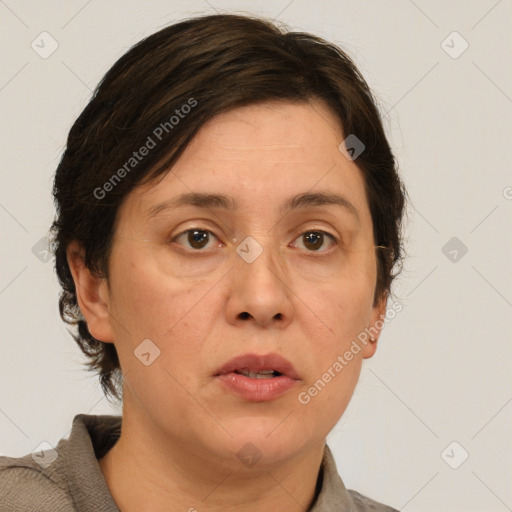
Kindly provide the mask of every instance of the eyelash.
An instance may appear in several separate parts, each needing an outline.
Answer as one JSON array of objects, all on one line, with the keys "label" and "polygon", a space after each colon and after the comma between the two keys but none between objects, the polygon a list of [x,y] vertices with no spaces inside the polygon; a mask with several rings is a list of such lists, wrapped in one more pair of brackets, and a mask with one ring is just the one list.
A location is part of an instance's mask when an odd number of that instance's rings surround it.
[{"label": "eyelash", "polygon": [[[319,229],[310,229],[301,233],[294,241],[306,234],[312,233],[325,235],[333,244],[339,243],[336,237],[330,233]],[[193,227],[181,232],[172,238],[171,242],[175,242],[178,238],[189,233],[193,231],[199,231],[211,234],[218,239],[218,238],[211,230],[198,227]],[[199,249],[187,248],[192,252],[196,253],[205,252],[207,251],[204,249]],[[317,253],[324,253],[329,252],[329,250],[319,251],[312,251],[306,251],[312,254]]]}]

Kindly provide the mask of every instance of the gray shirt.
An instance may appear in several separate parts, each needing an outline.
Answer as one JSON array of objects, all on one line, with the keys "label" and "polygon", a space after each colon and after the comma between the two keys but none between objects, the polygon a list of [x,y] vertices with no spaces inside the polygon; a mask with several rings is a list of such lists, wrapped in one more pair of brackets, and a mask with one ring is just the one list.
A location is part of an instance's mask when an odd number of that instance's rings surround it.
[{"label": "gray shirt", "polygon": [[[74,418],[69,439],[61,439],[55,449],[42,452],[36,452],[17,458],[0,456],[0,511],[5,512],[72,512],[119,512],[101,471],[98,461],[117,441],[121,432],[122,416],[77,414]],[[318,478],[316,497],[308,512],[398,512],[397,510],[374,501],[354,491],[346,489],[338,473],[331,451],[326,444]]]}]

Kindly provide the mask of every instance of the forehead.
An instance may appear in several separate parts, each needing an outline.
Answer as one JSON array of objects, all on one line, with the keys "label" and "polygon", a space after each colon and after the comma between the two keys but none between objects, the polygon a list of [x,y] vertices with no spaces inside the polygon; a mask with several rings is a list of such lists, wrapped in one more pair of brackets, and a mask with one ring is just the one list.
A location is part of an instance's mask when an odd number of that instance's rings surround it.
[{"label": "forehead", "polygon": [[228,195],[237,199],[236,203],[255,213],[274,204],[279,209],[290,197],[309,192],[320,191],[338,193],[348,197],[358,210],[366,210],[366,202],[362,174],[356,164],[345,157],[337,148],[344,138],[342,125],[333,112],[321,101],[315,100],[308,103],[275,102],[258,104],[241,107],[217,116],[203,125],[169,173],[164,178],[140,187],[134,191],[133,196],[128,203],[144,214],[160,203],[186,193],[204,193]]},{"label": "forehead", "polygon": [[342,140],[342,129],[339,121],[323,101],[313,100],[307,103],[275,102],[260,103],[241,107],[215,117],[203,126],[194,142],[207,150],[214,151],[219,155],[237,151],[243,159],[246,153],[259,152],[260,157],[279,158],[280,154],[285,159],[316,149],[326,148]]}]

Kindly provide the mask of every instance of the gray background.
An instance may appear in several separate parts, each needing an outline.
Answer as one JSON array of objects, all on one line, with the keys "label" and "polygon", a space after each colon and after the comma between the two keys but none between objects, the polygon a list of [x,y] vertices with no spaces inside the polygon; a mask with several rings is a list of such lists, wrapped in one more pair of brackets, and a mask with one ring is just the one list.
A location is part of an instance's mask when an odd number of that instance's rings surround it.
[{"label": "gray background", "polygon": [[[512,177],[510,171],[512,104],[511,41],[512,9],[511,0],[447,1],[408,0],[372,1],[191,1],[90,1],[48,2],[0,0],[2,63],[0,80],[2,181],[0,197],[1,248],[0,302],[1,322],[0,399],[0,453],[16,457],[32,451],[43,441],[53,444],[68,434],[74,414],[121,414],[103,398],[95,376],[84,371],[82,356],[59,317],[57,308],[58,284],[39,242],[45,235],[54,215],[51,193],[52,176],[60,158],[69,128],[86,104],[95,85],[112,64],[136,42],[164,26],[191,15],[244,11],[279,19],[294,29],[316,33],[342,46],[352,56],[378,97],[387,130],[411,198],[406,229],[408,259],[394,293],[404,309],[386,326],[375,358],[365,362],[354,398],[328,440],[346,486],[407,511],[512,511],[512,451],[510,437],[512,423],[511,268]],[[59,45],[45,60],[31,46],[33,40],[39,52],[50,51],[52,42],[45,30]]]}]

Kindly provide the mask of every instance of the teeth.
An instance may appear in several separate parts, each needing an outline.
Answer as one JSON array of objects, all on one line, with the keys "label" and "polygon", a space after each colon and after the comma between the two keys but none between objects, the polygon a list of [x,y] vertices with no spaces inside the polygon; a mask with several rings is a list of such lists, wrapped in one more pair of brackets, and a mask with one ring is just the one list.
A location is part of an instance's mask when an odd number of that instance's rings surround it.
[{"label": "teeth", "polygon": [[275,373],[274,370],[263,370],[257,373],[244,370],[239,370],[238,373],[239,373],[250,378],[263,379],[273,378]]}]

